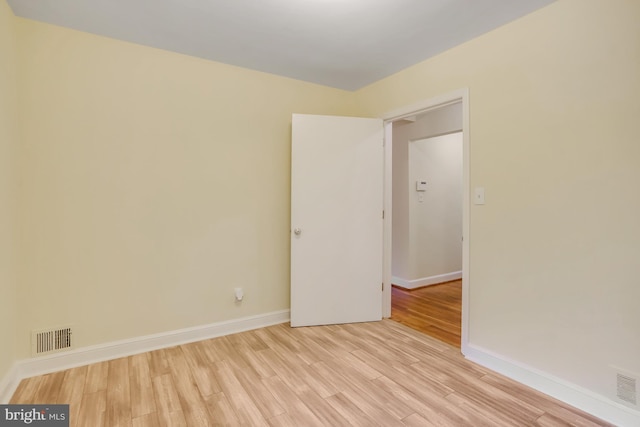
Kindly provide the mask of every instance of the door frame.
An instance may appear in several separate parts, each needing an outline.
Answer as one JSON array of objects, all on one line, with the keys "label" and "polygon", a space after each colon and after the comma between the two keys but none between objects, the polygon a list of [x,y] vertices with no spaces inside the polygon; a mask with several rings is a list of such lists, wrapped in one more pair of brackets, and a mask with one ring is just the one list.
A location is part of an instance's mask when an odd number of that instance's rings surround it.
[{"label": "door frame", "polygon": [[461,330],[461,351],[463,355],[467,353],[469,328],[470,256],[470,166],[469,91],[467,87],[445,94],[427,99],[387,112],[381,116],[384,124],[384,185],[383,192],[384,214],[383,231],[383,282],[382,311],[383,317],[387,318],[391,316],[392,220],[392,149],[393,145],[392,130],[392,123],[398,120],[437,109],[456,103],[461,102],[462,106],[463,162],[463,215],[462,233],[463,237],[462,254],[462,307]]}]

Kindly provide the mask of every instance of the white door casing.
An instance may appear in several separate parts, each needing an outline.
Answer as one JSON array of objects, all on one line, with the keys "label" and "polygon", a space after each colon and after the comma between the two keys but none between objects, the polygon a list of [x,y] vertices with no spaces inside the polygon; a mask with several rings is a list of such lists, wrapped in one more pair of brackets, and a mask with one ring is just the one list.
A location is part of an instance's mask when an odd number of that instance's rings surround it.
[{"label": "white door casing", "polygon": [[383,183],[383,122],[379,119],[294,114],[292,120],[291,231],[291,326],[302,326],[374,321],[382,319]]},{"label": "white door casing", "polygon": [[391,249],[392,235],[392,156],[393,146],[392,125],[394,121],[413,116],[458,102],[462,102],[463,162],[463,223],[462,230],[463,238],[462,261],[462,299],[461,350],[462,354],[467,354],[469,350],[470,298],[471,277],[470,270],[470,131],[470,97],[468,88],[464,88],[455,91],[419,101],[413,104],[404,106],[388,112],[382,115],[385,125],[385,189],[384,204],[386,213],[384,229],[384,257],[383,266],[385,287],[383,294],[383,317],[391,317],[391,285],[392,275],[391,271],[392,257]]}]

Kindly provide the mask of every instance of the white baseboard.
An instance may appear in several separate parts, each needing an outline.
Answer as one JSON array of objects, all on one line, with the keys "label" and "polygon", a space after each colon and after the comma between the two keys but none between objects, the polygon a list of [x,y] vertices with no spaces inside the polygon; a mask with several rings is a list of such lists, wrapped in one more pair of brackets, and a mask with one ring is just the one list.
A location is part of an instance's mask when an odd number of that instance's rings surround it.
[{"label": "white baseboard", "polygon": [[410,280],[403,279],[395,276],[392,277],[392,283],[403,288],[408,289],[414,289],[418,288],[442,283],[455,280],[458,280],[462,278],[462,271],[453,272],[439,275]]},{"label": "white baseboard", "polygon": [[615,425],[622,426],[640,426],[640,412],[625,406],[596,393],[546,373],[513,361],[472,344],[467,344],[463,352],[466,358],[523,384],[539,391]]},{"label": "white baseboard", "polygon": [[18,361],[0,382],[0,404],[6,404],[22,379],[103,361],[119,358],[154,350],[260,328],[290,321],[290,309],[275,312],[205,325],[166,332],[76,349],[68,352],[58,353],[52,355]]},{"label": "white baseboard", "polygon": [[17,363],[14,363],[10,369],[0,381],[0,404],[7,404],[11,398],[17,387],[21,379],[18,374],[19,372]]}]

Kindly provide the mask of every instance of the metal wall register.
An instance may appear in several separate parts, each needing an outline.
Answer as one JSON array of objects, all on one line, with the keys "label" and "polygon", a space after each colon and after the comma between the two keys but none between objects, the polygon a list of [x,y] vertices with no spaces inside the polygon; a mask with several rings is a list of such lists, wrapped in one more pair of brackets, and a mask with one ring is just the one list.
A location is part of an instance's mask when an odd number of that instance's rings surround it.
[{"label": "metal wall register", "polygon": [[30,426],[41,427],[69,427],[69,404],[41,405],[26,405],[12,404],[10,405],[0,405],[0,427]]}]

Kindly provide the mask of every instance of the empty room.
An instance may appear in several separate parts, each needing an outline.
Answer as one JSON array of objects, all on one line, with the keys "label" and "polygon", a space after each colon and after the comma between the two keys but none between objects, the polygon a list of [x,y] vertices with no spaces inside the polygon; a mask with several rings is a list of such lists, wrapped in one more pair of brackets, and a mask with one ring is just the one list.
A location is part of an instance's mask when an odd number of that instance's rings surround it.
[{"label": "empty room", "polygon": [[[640,114],[640,2],[636,0],[260,0],[87,0],[0,0],[0,425],[38,425],[43,417],[62,426],[359,425],[640,426],[640,278],[640,146],[636,122]],[[443,134],[436,119],[426,132],[402,139],[402,128],[452,106],[457,109],[458,188],[447,191],[457,206],[456,263],[429,270],[410,267],[434,265],[427,251],[410,246],[417,226],[409,212],[439,205],[429,197],[436,186],[429,169],[397,182],[399,156],[419,149],[424,138]],[[423,286],[431,276],[460,280],[460,329],[453,345],[396,321],[392,315],[392,284]],[[430,237],[444,230],[430,224]],[[407,242],[407,258],[396,249]]]}]

